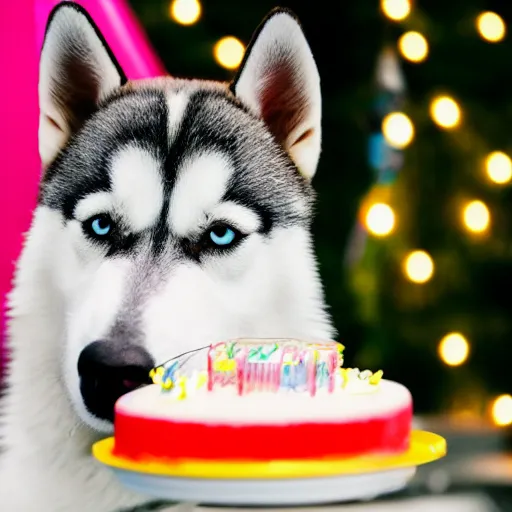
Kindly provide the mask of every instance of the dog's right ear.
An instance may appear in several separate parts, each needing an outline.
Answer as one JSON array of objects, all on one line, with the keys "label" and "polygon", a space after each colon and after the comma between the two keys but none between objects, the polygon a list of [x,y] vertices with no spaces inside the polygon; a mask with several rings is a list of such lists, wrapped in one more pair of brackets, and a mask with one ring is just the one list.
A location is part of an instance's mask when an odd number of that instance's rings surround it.
[{"label": "dog's right ear", "polygon": [[51,13],[48,22],[40,60],[39,93],[40,116],[39,127],[39,151],[44,168],[50,164],[69,139],[97,109],[100,101],[126,82],[126,77],[94,22],[83,8],[73,2],[64,2],[57,5]]},{"label": "dog's right ear", "polygon": [[278,8],[271,11],[261,24],[247,49],[245,57],[231,86],[233,94],[264,121],[276,139],[288,153],[303,176],[309,180],[314,176],[320,154],[321,138],[321,95],[319,74],[310,48],[300,25],[294,14],[287,9]]}]

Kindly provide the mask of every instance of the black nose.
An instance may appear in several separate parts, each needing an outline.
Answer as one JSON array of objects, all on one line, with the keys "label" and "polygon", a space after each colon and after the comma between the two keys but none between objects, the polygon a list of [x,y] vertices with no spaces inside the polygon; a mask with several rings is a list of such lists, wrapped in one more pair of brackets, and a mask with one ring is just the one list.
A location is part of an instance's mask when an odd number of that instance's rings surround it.
[{"label": "black nose", "polygon": [[142,385],[151,383],[149,373],[154,366],[154,361],[148,352],[141,346],[115,343],[111,341],[95,341],[83,349],[78,360],[78,371],[80,379],[80,388],[84,403],[90,413],[101,419],[113,421],[114,417],[114,405],[118,398],[130,391]]}]

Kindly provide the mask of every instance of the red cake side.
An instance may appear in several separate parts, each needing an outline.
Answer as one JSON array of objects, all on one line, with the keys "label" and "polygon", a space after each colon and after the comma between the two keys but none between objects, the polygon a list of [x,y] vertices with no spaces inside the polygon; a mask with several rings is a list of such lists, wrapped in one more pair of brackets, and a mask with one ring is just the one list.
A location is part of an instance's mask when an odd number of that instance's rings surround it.
[{"label": "red cake side", "polygon": [[393,382],[383,381],[380,389],[373,394],[351,395],[341,392],[316,397],[276,394],[243,397],[207,391],[180,401],[167,399],[158,386],[150,386],[121,398],[116,408],[114,453],[118,456],[142,462],[185,459],[224,460],[254,460],[265,461],[281,459],[289,460],[350,457],[363,454],[398,453],[408,449],[412,417],[412,401],[406,388]]},{"label": "red cake side", "polygon": [[408,447],[412,414],[412,410],[409,406],[387,417],[340,423],[310,423],[283,425],[229,425],[171,421],[160,419],[149,419],[121,413],[117,415],[115,426],[115,455],[138,461],[189,459],[234,460],[315,459],[329,457],[345,457],[371,453],[393,453],[405,451]]}]

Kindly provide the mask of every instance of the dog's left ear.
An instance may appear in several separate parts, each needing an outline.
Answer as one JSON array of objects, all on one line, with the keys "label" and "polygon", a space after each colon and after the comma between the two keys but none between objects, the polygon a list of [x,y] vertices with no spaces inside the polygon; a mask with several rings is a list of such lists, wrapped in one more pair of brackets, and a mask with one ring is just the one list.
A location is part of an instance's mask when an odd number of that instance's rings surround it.
[{"label": "dog's left ear", "polygon": [[275,9],[266,17],[253,37],[237,75],[231,85],[232,92],[259,117],[263,119],[276,139],[288,153],[302,174],[309,180],[314,176],[320,155],[321,141],[321,96],[319,75],[312,53],[298,21],[292,13],[285,9]]},{"label": "dog's left ear", "polygon": [[39,92],[40,119],[39,128],[39,151],[44,168],[49,165],[68,141],[97,109],[100,102],[117,88],[126,82],[126,77],[94,22],[83,8],[74,2],[62,2],[53,9],[49,18],[40,59]]}]

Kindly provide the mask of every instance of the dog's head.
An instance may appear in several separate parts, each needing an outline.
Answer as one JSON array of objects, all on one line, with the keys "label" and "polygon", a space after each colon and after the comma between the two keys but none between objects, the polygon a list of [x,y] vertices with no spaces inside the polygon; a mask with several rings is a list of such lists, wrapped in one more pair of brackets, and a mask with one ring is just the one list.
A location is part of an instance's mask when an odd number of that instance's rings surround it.
[{"label": "dog's head", "polygon": [[148,371],[158,362],[218,340],[243,336],[294,336],[326,338],[333,334],[325,312],[308,234],[313,196],[310,181],[316,169],[320,151],[321,98],[318,73],[309,47],[297,20],[287,11],[275,10],[266,18],[256,34],[234,81],[230,84],[164,78],[135,83],[129,82],[93,22],[80,7],[64,3],[51,13],[40,62],[40,153],[45,168],[35,223],[44,223],[52,238],[45,241],[52,256],[51,275],[62,301],[65,320],[63,376],[75,407],[82,418],[96,429],[109,428],[116,398],[148,379]]}]

